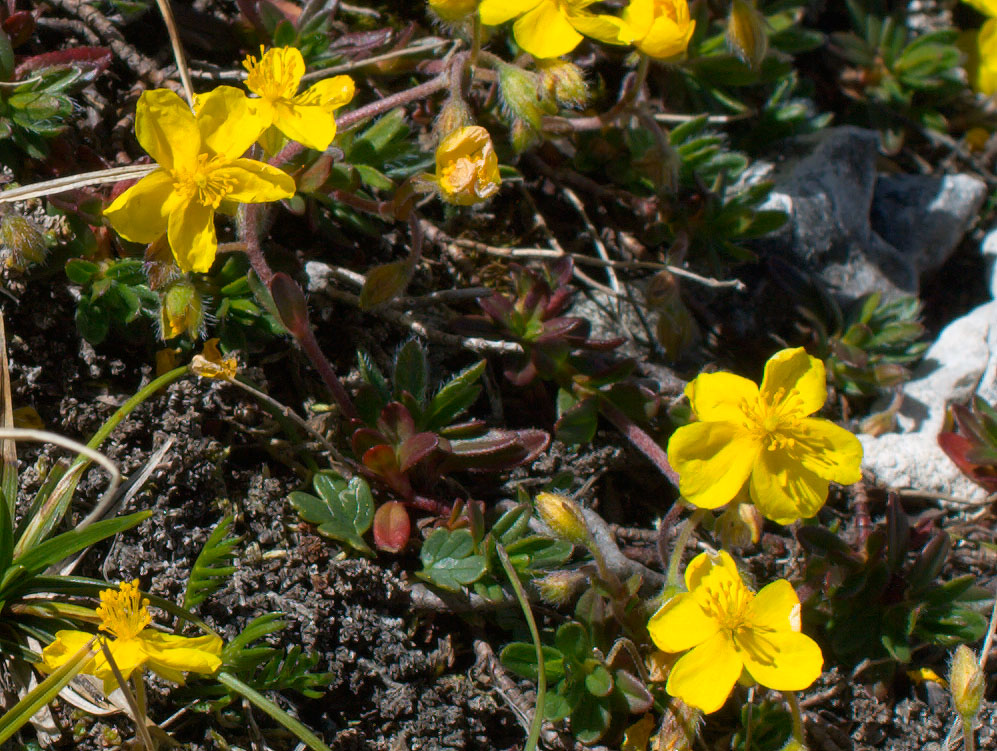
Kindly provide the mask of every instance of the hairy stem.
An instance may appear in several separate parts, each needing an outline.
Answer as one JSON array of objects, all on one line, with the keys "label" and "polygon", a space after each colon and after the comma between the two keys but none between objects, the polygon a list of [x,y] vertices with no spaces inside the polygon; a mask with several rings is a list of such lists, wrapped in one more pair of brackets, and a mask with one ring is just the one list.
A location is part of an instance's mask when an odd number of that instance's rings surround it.
[{"label": "hairy stem", "polygon": [[623,412],[607,399],[599,398],[598,403],[600,413],[605,417],[642,453],[647,457],[677,489],[679,485],[679,477],[668,461],[667,455],[654,439],[650,436]]},{"label": "hairy stem", "polygon": [[666,586],[677,587],[679,583],[679,569],[684,551],[692,534],[706,513],[706,509],[696,509],[686,520],[680,530],[675,542],[669,561],[666,582]]}]

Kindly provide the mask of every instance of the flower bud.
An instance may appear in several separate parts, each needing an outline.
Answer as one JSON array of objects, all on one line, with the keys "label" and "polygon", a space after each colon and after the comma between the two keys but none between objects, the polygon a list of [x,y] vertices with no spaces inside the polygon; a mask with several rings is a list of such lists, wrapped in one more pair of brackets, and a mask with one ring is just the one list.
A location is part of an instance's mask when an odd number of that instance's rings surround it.
[{"label": "flower bud", "polygon": [[956,650],[952,661],[949,678],[949,686],[956,711],[965,723],[971,723],[976,717],[980,709],[983,697],[984,685],[983,675],[974,652],[965,645],[960,645]]},{"label": "flower bud", "polygon": [[765,18],[755,6],[753,0],[733,0],[727,26],[726,41],[732,52],[753,69],[757,69],[765,57],[768,47]]},{"label": "flower bud", "polygon": [[540,141],[540,133],[523,120],[515,120],[510,129],[510,141],[516,153],[521,153],[535,145]]},{"label": "flower bud", "polygon": [[433,133],[435,143],[438,144],[445,140],[451,134],[463,128],[473,124],[470,109],[462,97],[451,94],[444,103],[436,120]]},{"label": "flower bud", "polygon": [[194,284],[187,279],[180,279],[166,288],[160,299],[160,312],[161,338],[165,341],[186,333],[196,338],[202,333],[204,322],[204,309],[202,297]]},{"label": "flower bud", "polygon": [[535,502],[535,507],[542,521],[559,536],[572,543],[584,546],[591,544],[591,534],[580,508],[573,500],[558,494],[544,492],[537,495]]},{"label": "flower bud", "polygon": [[501,181],[498,168],[498,160],[488,131],[480,126],[468,126],[451,133],[436,150],[436,169],[435,180],[442,198],[449,203],[467,206],[486,200],[498,191]]},{"label": "flower bud", "polygon": [[453,23],[462,20],[476,11],[479,4],[479,0],[429,0],[429,5],[432,11],[442,20],[446,22]]},{"label": "flower bud", "polygon": [[573,63],[557,58],[549,58],[536,60],[541,84],[545,91],[563,107],[582,108],[587,104],[589,97],[589,92],[582,69]]},{"label": "flower bud", "polygon": [[715,529],[723,544],[723,548],[731,548],[740,549],[759,542],[764,521],[760,513],[752,503],[731,503],[717,520]]},{"label": "flower bud", "polygon": [[19,271],[24,270],[29,264],[40,264],[44,262],[48,254],[48,247],[45,235],[39,226],[34,222],[18,214],[5,214],[0,221],[0,244],[2,248],[6,265]]},{"label": "flower bud", "polygon": [[702,712],[686,704],[677,698],[672,698],[664,715],[659,731],[651,740],[649,751],[691,751],[697,732],[697,727],[702,718]]},{"label": "flower bud", "polygon": [[503,106],[507,116],[514,122],[523,121],[533,130],[539,133],[542,127],[542,117],[548,113],[549,107],[542,101],[540,81],[538,76],[515,65],[501,64],[498,69],[499,75],[499,89]]},{"label": "flower bud", "polygon": [[578,571],[557,570],[549,573],[545,576],[534,581],[541,598],[550,605],[558,607],[567,605],[578,593],[586,581],[586,575]]}]

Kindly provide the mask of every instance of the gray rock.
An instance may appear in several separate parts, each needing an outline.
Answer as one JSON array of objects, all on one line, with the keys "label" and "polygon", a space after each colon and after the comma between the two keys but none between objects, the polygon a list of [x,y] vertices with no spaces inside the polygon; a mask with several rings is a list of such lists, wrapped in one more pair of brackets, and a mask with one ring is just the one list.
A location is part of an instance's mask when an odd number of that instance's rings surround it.
[{"label": "gray rock", "polygon": [[874,475],[878,481],[892,488],[913,488],[938,492],[971,499],[981,499],[987,496],[984,490],[967,479],[938,447],[937,438],[948,404],[967,401],[975,392],[992,403],[997,397],[997,301],[982,305],[947,326],[929,350],[904,389],[905,398],[898,420],[902,432],[875,437],[866,435],[859,436],[865,450],[863,467]]},{"label": "gray rock", "polygon": [[986,259],[989,279],[988,288],[992,297],[997,298],[997,229],[992,229],[984,237],[981,244],[981,251]]},{"label": "gray rock", "polygon": [[889,298],[918,292],[920,276],[941,266],[957,246],[986,195],[986,185],[972,176],[958,175],[939,178],[916,176],[876,176],[879,137],[876,132],[846,125],[788,141],[778,163],[756,165],[745,179],[749,183],[763,178],[773,180],[775,187],[763,208],[787,211],[790,219],[781,229],[757,242],[759,251],[781,256],[821,277],[842,300],[851,300],[874,290]]},{"label": "gray rock", "polygon": [[915,175],[881,175],[877,181],[871,210],[871,225],[873,230],[902,253],[913,265],[919,276],[936,270],[944,264],[974,220],[987,194],[987,186],[981,179],[969,175],[957,174],[938,177]]}]

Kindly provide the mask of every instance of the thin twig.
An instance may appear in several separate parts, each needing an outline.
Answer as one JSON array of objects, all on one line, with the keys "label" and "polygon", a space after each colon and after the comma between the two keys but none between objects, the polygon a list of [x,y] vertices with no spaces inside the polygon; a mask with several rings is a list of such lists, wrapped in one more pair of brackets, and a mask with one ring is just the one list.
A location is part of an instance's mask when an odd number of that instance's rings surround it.
[{"label": "thin twig", "polygon": [[592,238],[593,243],[599,256],[605,263],[606,272],[609,282],[610,288],[619,296],[623,294],[621,285],[616,275],[614,266],[610,258],[607,250],[599,235],[598,230],[589,218],[582,202],[574,191],[566,186],[561,186],[561,190],[566,199],[571,203],[582,220]]},{"label": "thin twig", "polygon": [[6,190],[0,192],[0,204],[23,201],[94,185],[113,183],[125,180],[142,178],[160,167],[155,164],[147,164],[118,167],[63,177]]},{"label": "thin twig", "polygon": [[164,21],[168,34],[177,68],[186,97],[192,109],[194,105],[194,94],[189,71],[181,41],[179,37],[175,20],[169,0],[156,0]]}]

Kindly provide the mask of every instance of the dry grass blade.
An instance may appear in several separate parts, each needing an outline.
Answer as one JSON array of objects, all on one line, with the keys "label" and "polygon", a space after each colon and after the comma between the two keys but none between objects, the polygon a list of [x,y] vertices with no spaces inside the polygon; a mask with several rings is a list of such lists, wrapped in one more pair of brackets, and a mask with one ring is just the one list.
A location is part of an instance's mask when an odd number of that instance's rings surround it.
[{"label": "dry grass blade", "polygon": [[175,20],[169,0],[156,0],[164,21],[170,40],[177,67],[188,102],[193,109],[194,103],[194,94],[189,70],[184,52],[179,36]]},{"label": "dry grass blade", "polygon": [[64,177],[7,190],[0,192],[0,204],[29,200],[94,185],[113,183],[125,180],[142,178],[158,168],[158,164],[134,165],[113,168]]}]

